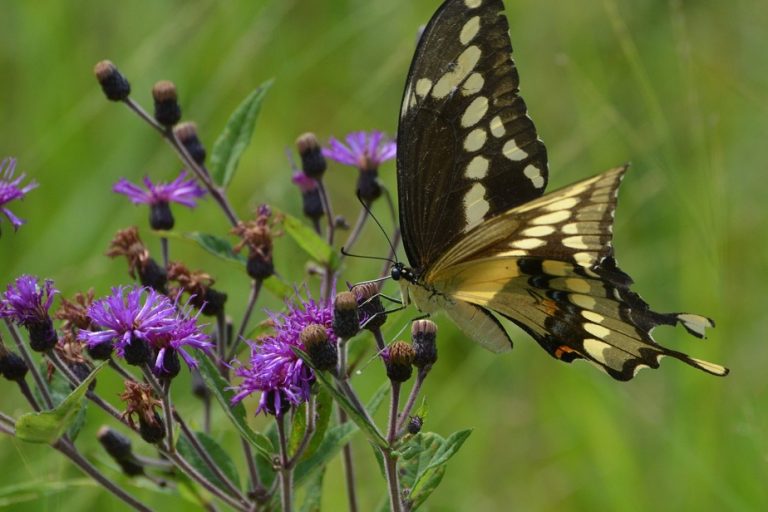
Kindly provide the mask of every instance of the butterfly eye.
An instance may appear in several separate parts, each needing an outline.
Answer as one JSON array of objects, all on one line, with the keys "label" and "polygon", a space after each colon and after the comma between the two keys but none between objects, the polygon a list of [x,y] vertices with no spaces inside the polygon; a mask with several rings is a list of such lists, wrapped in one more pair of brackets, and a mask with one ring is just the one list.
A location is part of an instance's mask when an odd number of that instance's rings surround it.
[{"label": "butterfly eye", "polygon": [[396,264],[392,267],[391,272],[391,278],[395,281],[399,281],[403,276],[403,270],[404,270],[401,264]]}]

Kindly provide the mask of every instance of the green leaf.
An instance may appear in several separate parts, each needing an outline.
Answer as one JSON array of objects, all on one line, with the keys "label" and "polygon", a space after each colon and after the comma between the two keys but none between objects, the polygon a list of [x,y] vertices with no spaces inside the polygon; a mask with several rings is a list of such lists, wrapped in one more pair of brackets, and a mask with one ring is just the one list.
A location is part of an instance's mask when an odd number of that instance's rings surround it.
[{"label": "green leaf", "polygon": [[15,423],[16,437],[27,442],[52,444],[61,437],[76,420],[83,406],[84,397],[90,384],[99,372],[108,362],[103,362],[93,370],[87,378],[58,405],[53,410],[23,414]]},{"label": "green leaf", "polygon": [[291,347],[294,352],[315,372],[318,382],[330,392],[336,401],[347,413],[352,420],[366,435],[373,443],[383,448],[387,448],[388,444],[375,425],[369,422],[365,416],[363,416],[344,394],[337,390],[327,372],[322,372],[317,369],[306,354],[296,347]]},{"label": "green leaf", "polygon": [[[213,438],[202,432],[193,432],[193,433],[208,455],[235,487],[240,488],[240,477],[235,465],[227,453]],[[225,485],[214,473],[194,448],[192,444],[185,435],[178,440],[177,447],[179,451],[190,463],[194,467],[210,481],[226,492],[230,492]]]},{"label": "green leaf", "polygon": [[333,407],[333,400],[329,391],[324,388],[320,388],[319,394],[315,397],[317,414],[315,426],[315,432],[307,448],[303,457],[305,459],[311,456],[317,450],[321,443],[329,426]]},{"label": "green leaf", "polygon": [[[402,454],[403,481],[407,479],[411,490],[409,496],[409,500],[412,504],[411,510],[415,510],[423,504],[440,483],[446,470],[446,466],[451,457],[456,454],[470,434],[472,430],[465,430],[454,433],[445,440],[433,433],[418,434],[414,436],[415,444],[409,442]],[[409,480],[415,471],[416,475],[414,479]],[[410,461],[410,468],[406,462]]]},{"label": "green leaf", "polygon": [[296,452],[305,434],[307,425],[306,419],[308,403],[304,401],[297,409],[293,416],[293,420],[291,428],[290,437],[288,441],[288,453],[292,455]]},{"label": "green leaf", "polygon": [[339,261],[335,250],[319,235],[310,227],[300,220],[284,212],[278,214],[283,218],[282,225],[285,231],[299,246],[307,255],[315,261],[328,266],[333,270],[338,268]]},{"label": "green leaf", "polygon": [[198,232],[184,232],[177,236],[197,243],[202,248],[208,252],[222,259],[239,263],[245,265],[246,261],[245,256],[234,251],[233,246],[228,240],[209,234]]},{"label": "green leaf", "polygon": [[311,476],[313,472],[322,468],[336,456],[358,430],[358,426],[350,422],[329,428],[327,432],[318,448],[312,456],[299,463],[295,469],[294,476],[296,486],[302,485]]},{"label": "green leaf", "polygon": [[320,512],[321,510],[322,486],[325,473],[325,468],[323,468],[314,475],[308,483],[304,500],[300,509],[300,512]]},{"label": "green leaf", "polygon": [[[54,373],[52,380],[49,384],[49,390],[54,406],[61,404],[72,391],[71,384],[59,371]],[[88,406],[88,402],[84,400],[83,404],[72,423],[68,428],[66,432],[67,436],[74,442],[77,438],[85,422]],[[48,371],[44,364],[41,367],[41,371]]]},{"label": "green leaf", "polygon": [[201,353],[198,358],[200,371],[208,387],[219,402],[227,416],[240,433],[255,449],[269,460],[274,452],[273,444],[266,436],[251,429],[246,420],[246,413],[244,405],[240,403],[233,405],[230,402],[234,392],[230,389],[230,384],[221,376],[213,363]]},{"label": "green leaf", "polygon": [[222,188],[226,188],[233,177],[238,165],[241,156],[251,141],[255,124],[265,96],[272,83],[271,80],[264,83],[248,95],[244,101],[237,107],[230,117],[222,133],[213,146],[210,163],[210,172],[214,182]]}]

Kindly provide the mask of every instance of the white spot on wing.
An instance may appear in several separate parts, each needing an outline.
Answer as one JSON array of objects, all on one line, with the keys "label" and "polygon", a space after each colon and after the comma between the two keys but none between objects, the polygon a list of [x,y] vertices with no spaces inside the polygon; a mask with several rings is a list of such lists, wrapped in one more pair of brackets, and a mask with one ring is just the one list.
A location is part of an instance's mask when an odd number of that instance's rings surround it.
[{"label": "white spot on wing", "polygon": [[465,5],[469,8],[475,8],[479,7],[482,3],[482,0],[465,0]]},{"label": "white spot on wing", "polygon": [[611,348],[611,346],[604,342],[599,340],[591,339],[585,339],[583,342],[584,349],[588,354],[590,356],[597,361],[603,364],[607,364],[605,352]]},{"label": "white spot on wing", "polygon": [[470,179],[482,179],[486,176],[489,167],[489,163],[488,159],[482,156],[478,155],[473,158],[468,165],[466,169],[466,177]]},{"label": "white spot on wing", "polygon": [[482,89],[484,85],[484,79],[480,73],[472,73],[466,80],[462,86],[462,94],[465,96],[470,96],[479,93]]},{"label": "white spot on wing", "polygon": [[572,237],[567,237],[563,239],[563,244],[568,247],[574,249],[588,249],[589,247],[585,242],[585,238],[582,236],[570,236]]},{"label": "white spot on wing", "polygon": [[581,313],[584,318],[594,323],[600,323],[606,319],[603,316],[593,311],[587,310],[582,310]]},{"label": "white spot on wing", "polygon": [[416,83],[416,89],[415,91],[417,96],[424,97],[429,93],[432,87],[433,83],[430,79],[426,78],[421,78]]},{"label": "white spot on wing", "polygon": [[466,48],[459,56],[452,70],[448,71],[437,81],[432,90],[433,98],[440,99],[444,98],[457,88],[460,83],[473,71],[477,64],[482,53],[478,46],[473,45]]},{"label": "white spot on wing", "polygon": [[579,199],[574,197],[562,199],[543,207],[546,211],[554,211],[566,209],[570,209],[579,203]]},{"label": "white spot on wing", "polygon": [[539,226],[528,228],[522,231],[522,235],[530,237],[541,237],[548,236],[555,232],[555,228],[551,226],[545,226]]},{"label": "white spot on wing", "polygon": [[521,161],[529,156],[526,151],[522,150],[517,144],[514,139],[509,139],[504,145],[502,151],[505,157],[513,161]]},{"label": "white spot on wing", "polygon": [[586,323],[582,325],[586,331],[593,335],[599,338],[604,339],[612,332],[607,328],[603,326],[594,323]]},{"label": "white spot on wing", "polygon": [[543,215],[532,219],[531,224],[537,225],[541,225],[554,224],[567,220],[571,216],[571,212],[567,210],[558,211]]},{"label": "white spot on wing", "polygon": [[462,28],[460,35],[460,41],[462,45],[468,44],[477,34],[479,30],[480,26],[480,16],[474,16],[467,21]]},{"label": "white spot on wing", "polygon": [[570,290],[574,292],[584,293],[588,293],[591,291],[591,287],[588,281],[578,278],[568,278],[564,281],[566,287]]},{"label": "white spot on wing", "polygon": [[569,297],[572,303],[584,309],[594,309],[597,303],[595,298],[587,295],[579,294],[570,294]]},{"label": "white spot on wing", "polygon": [[516,248],[524,249],[528,250],[538,248],[546,244],[546,241],[536,238],[527,238],[514,241],[509,245]]},{"label": "white spot on wing", "polygon": [[490,208],[489,204],[485,199],[485,187],[480,183],[475,183],[466,194],[464,198],[464,206],[467,223],[465,230],[469,230],[475,226],[482,222],[483,218]]},{"label": "white spot on wing", "polygon": [[504,135],[506,131],[502,120],[500,116],[495,116],[491,121],[489,127],[491,132],[494,137],[499,138]]},{"label": "white spot on wing", "polygon": [[542,263],[542,269],[545,274],[552,276],[568,276],[571,269],[570,265],[563,262],[552,260],[544,260]]},{"label": "white spot on wing", "polygon": [[485,143],[487,139],[487,133],[484,129],[480,128],[476,128],[469,133],[465,139],[464,144],[464,149],[469,152],[473,152],[477,151],[481,149]]},{"label": "white spot on wing", "polygon": [[529,164],[524,170],[524,175],[530,179],[532,183],[535,188],[543,188],[545,181],[541,173],[541,170],[533,165],[534,164]]},{"label": "white spot on wing", "polygon": [[465,110],[461,120],[461,127],[468,128],[478,123],[485,115],[488,109],[488,99],[482,95],[473,100]]}]

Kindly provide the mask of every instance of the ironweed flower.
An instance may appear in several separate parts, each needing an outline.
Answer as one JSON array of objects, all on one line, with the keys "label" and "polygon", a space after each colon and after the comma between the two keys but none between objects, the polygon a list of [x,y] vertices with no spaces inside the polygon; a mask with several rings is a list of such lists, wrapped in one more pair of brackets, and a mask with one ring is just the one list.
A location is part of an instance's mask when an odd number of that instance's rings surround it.
[{"label": "ironweed flower", "polygon": [[125,385],[125,391],[120,395],[120,399],[126,403],[126,409],[122,415],[134,429],[138,421],[141,438],[149,443],[158,443],[166,436],[164,424],[158,410],[161,406],[162,402],[154,396],[151,386],[126,380]]},{"label": "ironweed flower", "polygon": [[13,322],[26,328],[29,333],[31,348],[36,351],[45,351],[54,347],[58,338],[48,311],[52,303],[54,295],[59,292],[54,287],[53,281],[47,280],[41,285],[37,277],[29,275],[22,275],[12,284],[8,286],[6,292],[0,297],[0,317],[10,318]]},{"label": "ironweed flower", "polygon": [[187,172],[182,170],[176,179],[168,183],[163,182],[153,183],[146,175],[143,179],[144,188],[133,183],[122,177],[113,187],[113,191],[127,196],[135,204],[148,204],[150,208],[150,224],[153,229],[164,230],[173,229],[174,219],[170,209],[170,202],[174,202],[193,209],[197,204],[197,200],[206,194],[205,190],[199,186],[194,178],[187,178]]},{"label": "ironweed flower", "polygon": [[274,274],[273,253],[273,233],[270,224],[274,224],[271,220],[272,211],[268,205],[264,204],[258,207],[255,221],[240,222],[230,231],[242,240],[232,249],[238,254],[243,248],[248,247],[249,251],[246,267],[247,272],[250,277],[258,280],[265,279]]},{"label": "ironweed flower", "polygon": [[358,195],[367,202],[373,201],[381,195],[381,187],[378,181],[378,168],[381,163],[393,159],[396,155],[396,143],[387,139],[382,132],[374,130],[370,132],[361,131],[350,133],[346,138],[346,145],[333,137],[329,140],[329,147],[323,149],[323,155],[342,164],[356,167],[359,171],[357,190]]},{"label": "ironweed flower", "polygon": [[257,342],[247,341],[251,348],[250,365],[236,368],[235,375],[244,379],[237,387],[232,403],[239,402],[252,393],[261,392],[261,397],[256,413],[264,412],[271,415],[282,415],[293,405],[298,405],[309,399],[311,385],[315,380],[314,372],[293,352],[292,347],[307,350],[301,339],[301,334],[309,325],[318,324],[324,327],[330,340],[336,340],[333,330],[333,301],[317,302],[308,295],[306,299],[298,298],[298,303],[292,302],[287,304],[288,313],[268,313],[275,327],[275,334],[266,336]]},{"label": "ironweed flower", "polygon": [[88,308],[88,314],[94,324],[102,329],[98,331],[80,330],[78,338],[86,342],[90,349],[108,344],[113,346],[118,356],[125,358],[127,363],[134,365],[141,365],[150,361],[151,356],[150,343],[152,339],[170,334],[175,327],[176,321],[176,313],[173,303],[166,297],[149,288],[133,287],[114,287],[110,296],[96,301]]},{"label": "ironweed flower", "polygon": [[16,163],[15,158],[4,158],[0,164],[0,211],[10,222],[16,231],[25,221],[15,216],[5,205],[16,199],[22,199],[30,191],[39,185],[34,181],[31,181],[24,186],[21,186],[21,182],[25,179],[26,174],[22,173],[14,178]]},{"label": "ironweed flower", "polygon": [[209,336],[201,330],[197,322],[200,311],[193,315],[192,308],[189,304],[177,315],[173,328],[167,335],[150,336],[150,342],[156,354],[153,370],[156,375],[167,378],[172,378],[178,375],[180,369],[179,360],[180,355],[189,368],[197,368],[198,362],[187,352],[187,348],[198,349],[208,353],[214,345],[209,340]]},{"label": "ironweed flower", "polygon": [[305,216],[315,221],[319,219],[324,215],[324,211],[322,201],[318,184],[316,180],[308,176],[302,171],[296,170],[292,176],[292,182],[297,185],[302,194],[303,208],[303,212]]}]

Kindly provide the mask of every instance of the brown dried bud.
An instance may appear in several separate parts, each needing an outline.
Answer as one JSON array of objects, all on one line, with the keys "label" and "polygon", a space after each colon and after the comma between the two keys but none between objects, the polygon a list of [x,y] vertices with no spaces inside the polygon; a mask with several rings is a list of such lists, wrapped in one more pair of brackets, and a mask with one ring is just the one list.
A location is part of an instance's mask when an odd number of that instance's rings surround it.
[{"label": "brown dried bud", "polygon": [[306,350],[312,362],[319,370],[324,371],[335,370],[338,361],[338,357],[336,344],[330,340],[326,329],[323,325],[317,324],[310,324],[304,328],[300,334],[300,339]]},{"label": "brown dried bud", "polygon": [[181,118],[181,109],[178,103],[176,86],[171,81],[163,80],[156,83],[151,91],[154,99],[155,113],[154,117],[161,125],[167,128],[171,127],[178,123]]},{"label": "brown dried bud", "polygon": [[260,205],[257,211],[257,216],[254,221],[240,222],[230,231],[241,238],[241,242],[234,247],[234,251],[238,253],[245,247],[249,247],[249,254],[246,267],[247,272],[253,279],[262,280],[267,278],[274,274],[274,268],[272,254],[273,247],[272,240],[273,235],[270,225],[271,209],[266,205]]},{"label": "brown dried bud", "polygon": [[166,293],[167,272],[150,255],[140,238],[137,227],[133,226],[117,232],[110,245],[106,255],[113,258],[122,255],[126,256],[129,266],[129,275],[133,278],[139,277],[141,284],[152,288],[162,293]]},{"label": "brown dried bud", "polygon": [[333,330],[336,335],[344,339],[348,339],[356,335],[360,329],[360,324],[358,311],[357,298],[353,292],[342,292],[336,295],[334,305]]},{"label": "brown dried bud", "polygon": [[385,360],[387,375],[392,381],[399,382],[405,382],[412,376],[412,364],[415,354],[413,347],[409,344],[403,341],[395,341],[389,348],[385,356]]},{"label": "brown dried bud", "polygon": [[307,176],[314,179],[320,179],[327,168],[327,163],[321,149],[315,134],[311,133],[305,133],[297,138],[296,143],[302,162],[302,169]]},{"label": "brown dried bud", "polygon": [[415,353],[413,365],[419,368],[431,367],[436,362],[438,357],[436,343],[437,327],[435,323],[427,319],[421,319],[412,323],[412,340]]},{"label": "brown dried bud", "polygon": [[355,294],[359,307],[359,315],[365,329],[373,331],[379,328],[385,323],[386,319],[385,310],[380,298],[379,290],[375,283],[364,283],[354,286],[351,291]]},{"label": "brown dried bud", "polygon": [[177,138],[185,148],[195,162],[200,165],[203,165],[206,157],[206,151],[198,136],[197,127],[194,122],[185,122],[179,124],[174,127],[174,132]]},{"label": "brown dried bud", "polygon": [[114,101],[121,101],[129,97],[131,91],[130,84],[126,78],[122,75],[114,64],[108,60],[104,60],[97,63],[94,67],[94,73],[101,86],[104,93],[109,100]]}]

